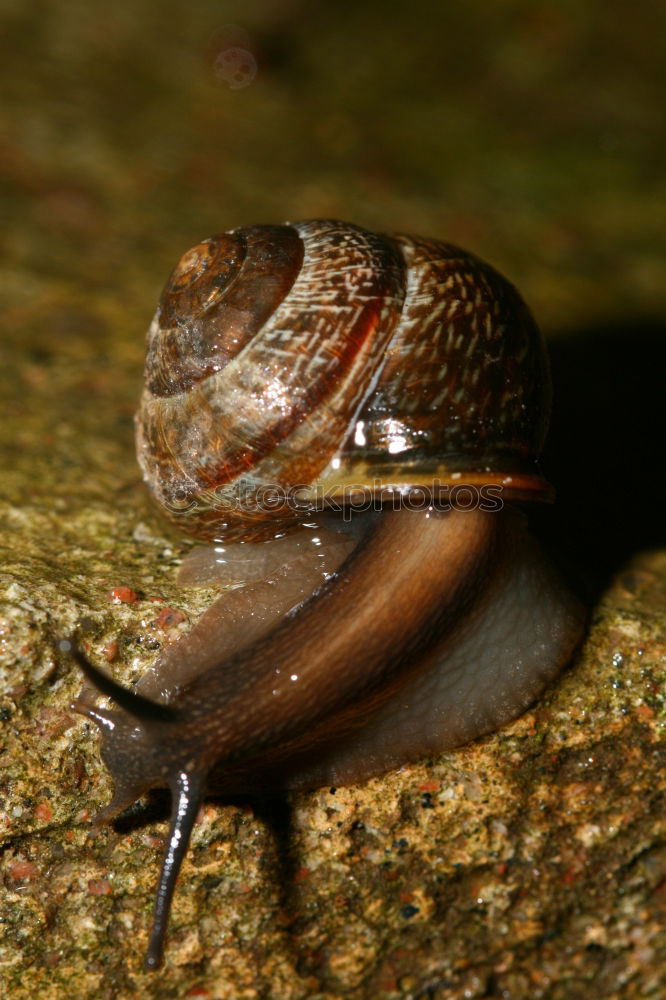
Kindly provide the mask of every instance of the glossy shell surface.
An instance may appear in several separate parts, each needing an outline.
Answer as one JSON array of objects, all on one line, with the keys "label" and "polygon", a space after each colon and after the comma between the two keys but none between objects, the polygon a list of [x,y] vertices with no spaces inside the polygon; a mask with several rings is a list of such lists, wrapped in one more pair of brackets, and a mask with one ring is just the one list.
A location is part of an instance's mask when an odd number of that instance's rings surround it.
[{"label": "glossy shell surface", "polygon": [[170,277],[149,330],[145,388],[137,420],[138,456],[148,485],[165,512],[186,532],[208,538],[244,536],[247,522],[275,532],[274,520],[346,500],[386,496],[420,487],[433,492],[460,483],[499,484],[512,496],[547,497],[548,488],[535,466],[546,428],[550,393],[547,365],[539,331],[516,289],[491,267],[452,244],[400,235],[382,235],[336,221],[316,220],[291,225],[246,227],[208,239],[186,252]]}]

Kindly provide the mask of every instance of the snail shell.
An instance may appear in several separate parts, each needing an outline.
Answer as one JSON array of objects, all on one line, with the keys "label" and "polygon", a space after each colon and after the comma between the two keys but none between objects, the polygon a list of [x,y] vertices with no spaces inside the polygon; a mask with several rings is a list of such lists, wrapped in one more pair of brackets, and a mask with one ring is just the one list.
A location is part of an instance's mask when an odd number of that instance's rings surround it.
[{"label": "snail shell", "polygon": [[[173,796],[171,828],[158,888],[146,965],[160,965],[172,893],[201,800],[208,787],[231,793],[349,782],[486,733],[519,714],[570,657],[581,633],[583,613],[529,536],[523,516],[503,501],[552,495],[536,464],[546,427],[550,392],[546,358],[538,329],[516,290],[489,266],[449,244],[400,235],[382,236],[340,222],[312,221],[292,225],[247,227],[206,240],[185,254],[168,281],[149,332],[145,387],[137,420],[138,457],[148,486],[171,520],[193,535],[252,550],[302,545],[298,555],[278,555],[284,568],[224,597],[183,640],[166,649],[133,692],[121,687],[71,647],[86,676],[117,705],[108,710],[83,697],[75,706],[102,730],[102,753],[117,786],[113,800],[95,821],[106,822],[149,789],[167,785]],[[321,553],[309,546],[311,568],[303,569],[303,519],[317,519],[316,544],[322,545],[321,511],[369,501],[378,509],[357,544],[328,540],[328,572],[312,569]],[[477,496],[469,511],[450,501],[456,485]],[[256,631],[257,608],[272,588],[278,596]]]},{"label": "snail shell", "polygon": [[275,533],[275,524],[321,506],[420,488],[432,492],[457,482],[503,485],[510,495],[546,496],[549,488],[534,467],[546,430],[550,394],[547,363],[539,331],[516,290],[491,267],[450,244],[400,235],[384,236],[334,221],[310,221],[289,226],[252,226],[206,240],[186,253],[170,277],[149,332],[145,387],[137,420],[138,455],[147,484],[167,515],[188,533],[205,538],[248,537]]}]

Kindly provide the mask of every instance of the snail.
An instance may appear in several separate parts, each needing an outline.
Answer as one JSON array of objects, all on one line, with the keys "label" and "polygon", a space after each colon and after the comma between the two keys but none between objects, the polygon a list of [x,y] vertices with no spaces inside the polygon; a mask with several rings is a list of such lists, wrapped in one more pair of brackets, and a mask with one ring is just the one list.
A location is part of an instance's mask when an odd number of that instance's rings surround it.
[{"label": "snail", "polygon": [[249,226],[207,239],[185,253],[167,282],[148,334],[145,386],[136,423],[138,457],[147,485],[170,520],[214,546],[188,566],[189,580],[222,578],[246,586],[228,591],[187,636],[166,648],[134,690],[125,689],[92,664],[74,643],[64,643],[98,691],[116,704],[107,710],[85,695],[73,706],[101,729],[102,756],[115,781],[115,796],[95,821],[107,822],[151,788],[168,787],[172,795],[172,823],[159,881],[146,966],[160,966],[174,885],[205,791],[229,794],[351,783],[492,731],[520,714],[570,658],[581,634],[583,611],[530,535],[519,502],[552,500],[552,490],[536,466],[548,420],[550,388],[544,345],[531,315],[514,287],[488,265],[463,250],[437,240],[371,233],[355,225],[316,219],[296,224]]}]

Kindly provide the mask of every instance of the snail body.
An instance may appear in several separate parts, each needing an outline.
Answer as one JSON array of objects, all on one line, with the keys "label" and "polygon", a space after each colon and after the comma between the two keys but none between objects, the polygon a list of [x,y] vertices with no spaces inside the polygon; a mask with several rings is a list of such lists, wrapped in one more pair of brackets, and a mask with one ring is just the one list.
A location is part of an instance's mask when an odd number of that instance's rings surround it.
[{"label": "snail body", "polygon": [[[168,281],[148,335],[146,383],[137,420],[138,456],[148,485],[169,518],[195,536],[217,542],[217,560],[229,570],[230,553],[278,551],[275,565],[241,591],[231,591],[184,639],[165,650],[134,691],[125,690],[73,650],[85,673],[117,706],[107,711],[84,699],[76,706],[102,729],[102,756],[115,778],[115,797],[95,821],[106,822],[150,788],[169,786],[173,797],[171,829],[159,884],[147,966],[159,966],[173,888],[202,797],[208,789],[232,793],[350,782],[486,733],[519,714],[568,660],[581,632],[582,612],[528,534],[523,514],[505,501],[548,499],[552,492],[535,465],[546,429],[550,392],[544,348],[537,328],[515,289],[487,265],[449,244],[405,236],[380,236],[344,223],[318,220],[286,226],[254,226],[211,238],[186,253]],[[327,527],[331,515],[364,505],[374,508],[353,538]]]}]

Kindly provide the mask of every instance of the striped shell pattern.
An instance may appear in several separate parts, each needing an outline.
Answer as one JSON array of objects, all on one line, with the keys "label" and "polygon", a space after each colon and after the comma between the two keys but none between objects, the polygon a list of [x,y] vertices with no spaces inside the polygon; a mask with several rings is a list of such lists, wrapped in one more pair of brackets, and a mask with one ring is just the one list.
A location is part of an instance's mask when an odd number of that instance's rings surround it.
[{"label": "striped shell pattern", "polygon": [[275,533],[278,523],[323,506],[425,490],[434,495],[457,483],[498,484],[511,496],[547,497],[549,489],[535,466],[547,425],[550,388],[541,336],[518,292],[498,272],[469,253],[447,243],[410,236],[377,234],[337,221],[316,220],[292,224],[245,227],[207,239],[185,253],[168,280],[149,331],[144,390],[137,419],[137,452],[147,483],[168,516],[190,534],[206,538],[253,537]]}]

